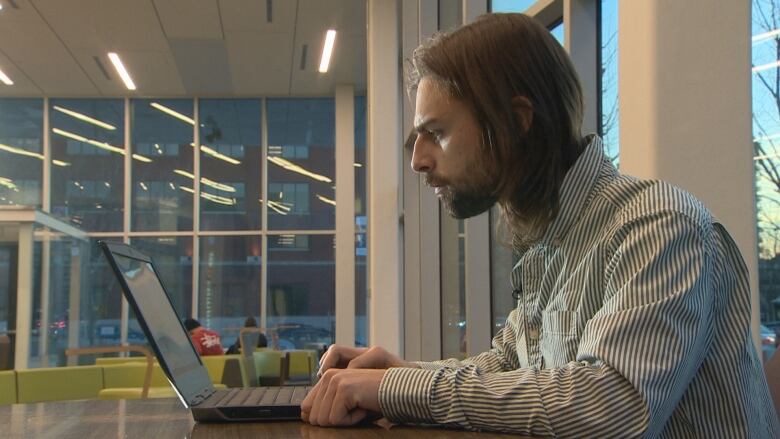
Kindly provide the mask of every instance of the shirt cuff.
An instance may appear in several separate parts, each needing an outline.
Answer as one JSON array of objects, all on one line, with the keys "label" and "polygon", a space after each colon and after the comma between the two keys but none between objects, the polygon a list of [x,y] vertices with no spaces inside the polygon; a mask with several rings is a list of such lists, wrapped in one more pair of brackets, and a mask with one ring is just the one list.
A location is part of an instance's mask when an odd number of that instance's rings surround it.
[{"label": "shirt cuff", "polygon": [[425,370],[413,368],[391,368],[387,370],[380,384],[379,393],[379,403],[383,415],[394,423],[434,423],[430,407],[431,392],[436,375],[440,374],[441,370]]},{"label": "shirt cuff", "polygon": [[415,361],[417,362],[412,362],[415,364],[421,368],[419,369],[428,370],[439,370],[444,368],[447,366],[436,362]]}]

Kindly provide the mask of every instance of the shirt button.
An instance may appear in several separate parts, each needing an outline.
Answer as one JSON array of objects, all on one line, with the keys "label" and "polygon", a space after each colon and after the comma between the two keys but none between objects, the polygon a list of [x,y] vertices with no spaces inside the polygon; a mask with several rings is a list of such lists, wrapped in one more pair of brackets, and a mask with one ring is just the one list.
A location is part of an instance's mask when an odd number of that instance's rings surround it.
[{"label": "shirt button", "polygon": [[539,335],[539,331],[535,328],[533,328],[529,330],[529,337],[533,340],[534,340],[538,339]]}]

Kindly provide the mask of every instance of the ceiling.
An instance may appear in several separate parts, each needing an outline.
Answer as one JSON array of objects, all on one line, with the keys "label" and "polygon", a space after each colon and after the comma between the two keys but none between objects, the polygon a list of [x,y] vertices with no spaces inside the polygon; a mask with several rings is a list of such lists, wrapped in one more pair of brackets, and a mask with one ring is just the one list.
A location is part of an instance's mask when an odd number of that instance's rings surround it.
[{"label": "ceiling", "polygon": [[[41,97],[193,96],[212,97],[265,96],[332,96],[336,84],[354,84],[357,92],[366,89],[366,0],[0,0],[0,69],[15,82],[12,86],[0,85],[0,97]],[[338,32],[329,71],[324,73],[317,72],[326,29],[334,29]],[[136,91],[127,90],[107,57],[111,50],[119,54],[137,87]]]}]

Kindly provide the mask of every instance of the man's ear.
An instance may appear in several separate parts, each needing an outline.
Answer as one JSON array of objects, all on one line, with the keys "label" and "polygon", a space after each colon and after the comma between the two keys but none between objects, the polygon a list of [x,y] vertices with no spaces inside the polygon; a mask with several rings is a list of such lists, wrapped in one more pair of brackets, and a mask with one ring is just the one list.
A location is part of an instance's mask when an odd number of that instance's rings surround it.
[{"label": "man's ear", "polygon": [[533,122],[533,117],[534,109],[529,99],[524,96],[516,96],[512,98],[512,107],[518,122],[518,123],[522,130],[522,134],[527,134],[531,127]]}]

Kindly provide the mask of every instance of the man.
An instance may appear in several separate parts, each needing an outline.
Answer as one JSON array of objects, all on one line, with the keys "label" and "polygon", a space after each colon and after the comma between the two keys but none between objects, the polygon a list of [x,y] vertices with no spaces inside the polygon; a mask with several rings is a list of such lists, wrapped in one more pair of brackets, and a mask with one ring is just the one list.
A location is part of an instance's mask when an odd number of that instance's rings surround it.
[{"label": "man", "polygon": [[219,334],[215,331],[205,328],[196,320],[192,318],[188,318],[184,320],[184,325],[189,334],[193,344],[198,354],[202,356],[207,355],[221,355],[224,353]]},{"label": "man", "polygon": [[349,425],[378,413],[396,423],[434,423],[471,429],[506,431],[534,436],[589,437],[780,437],[780,429],[750,333],[750,300],[747,271],[735,243],[699,201],[686,192],[662,182],[639,180],[619,174],[604,154],[599,137],[581,135],[583,104],[580,82],[566,53],[541,25],[521,14],[496,14],[483,17],[416,50],[408,83],[416,93],[415,138],[411,167],[423,174],[452,215],[462,219],[486,211],[497,201],[514,250],[522,256],[510,278],[518,302],[488,351],[464,360],[410,363],[377,347],[366,349],[333,346],[320,362],[324,375],[302,405],[302,418],[313,425]]}]

